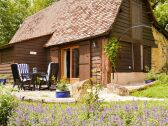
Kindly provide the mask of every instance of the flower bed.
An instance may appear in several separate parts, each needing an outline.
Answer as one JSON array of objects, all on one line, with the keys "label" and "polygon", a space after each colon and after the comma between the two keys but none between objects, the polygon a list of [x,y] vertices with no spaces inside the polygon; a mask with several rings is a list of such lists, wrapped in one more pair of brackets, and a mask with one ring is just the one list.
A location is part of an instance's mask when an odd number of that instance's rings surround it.
[{"label": "flower bed", "polygon": [[75,126],[79,126],[77,125],[84,126],[94,125],[98,126],[109,125],[111,126],[116,125],[120,126],[133,125],[131,126],[139,125],[143,126],[154,125],[164,125],[168,124],[168,114],[167,103],[156,104],[159,102],[151,102],[136,102],[132,101],[134,102],[122,102],[103,104],[103,106],[98,110],[96,109],[91,107],[89,111],[90,115],[88,118],[87,113],[87,108],[82,104],[50,104],[34,103],[30,103],[24,102],[20,104],[18,108],[14,111],[13,116],[10,118],[9,125],[54,125]]}]

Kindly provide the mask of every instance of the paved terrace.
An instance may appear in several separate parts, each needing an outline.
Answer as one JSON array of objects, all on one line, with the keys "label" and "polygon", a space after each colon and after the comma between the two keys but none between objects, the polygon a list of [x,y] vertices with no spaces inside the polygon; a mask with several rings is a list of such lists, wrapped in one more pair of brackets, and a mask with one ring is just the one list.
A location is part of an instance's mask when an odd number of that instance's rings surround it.
[{"label": "paved terrace", "polygon": [[[69,103],[76,102],[76,99],[72,98],[56,98],[55,95],[55,91],[31,91],[25,90],[27,91],[20,90],[22,91],[17,91],[17,88],[15,88],[12,94],[18,98],[19,99],[29,101],[48,102],[46,103]],[[116,101],[124,101],[141,100],[145,100],[143,101],[150,100],[157,100],[162,101],[166,99],[150,98],[142,97],[126,96],[120,96],[118,95],[113,93],[109,93],[107,88],[102,88],[104,89],[100,92],[99,96],[101,101],[102,100],[103,100],[107,102]],[[133,89],[137,89],[138,87],[142,87],[146,85],[142,84],[138,86],[138,84],[134,85],[124,86],[131,90]],[[6,86],[9,88],[11,88],[11,86]]]}]

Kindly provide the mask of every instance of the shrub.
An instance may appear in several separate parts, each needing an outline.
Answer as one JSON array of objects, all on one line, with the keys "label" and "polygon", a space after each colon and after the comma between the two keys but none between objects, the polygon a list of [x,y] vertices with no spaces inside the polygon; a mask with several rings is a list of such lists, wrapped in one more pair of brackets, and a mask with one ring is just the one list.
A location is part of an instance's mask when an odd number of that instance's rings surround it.
[{"label": "shrub", "polygon": [[56,89],[60,91],[68,91],[69,90],[68,87],[69,82],[68,82],[67,78],[63,77],[64,78],[61,78],[58,82],[56,86]]},{"label": "shrub", "polygon": [[96,79],[92,78],[90,79],[88,79],[86,83],[85,87],[87,91],[87,95],[86,93],[83,99],[83,102],[86,108],[86,114],[85,118],[88,119],[93,118],[97,113],[96,114],[94,110],[101,111],[101,102],[99,100],[99,95],[101,88],[101,84],[97,83]]},{"label": "shrub", "polygon": [[15,98],[11,95],[11,91],[8,90],[2,86],[0,86],[0,125],[7,125],[7,122],[10,115],[11,117],[12,109],[13,111],[16,106],[17,105],[16,102]]},{"label": "shrub", "polygon": [[160,74],[159,75],[158,73],[157,78],[161,85],[162,84],[168,84],[168,75],[164,73]]},{"label": "shrub", "polygon": [[149,80],[156,80],[157,79],[157,75],[155,71],[153,69],[149,70],[151,69],[147,66],[145,66],[145,71],[148,72],[146,78],[144,79]]}]

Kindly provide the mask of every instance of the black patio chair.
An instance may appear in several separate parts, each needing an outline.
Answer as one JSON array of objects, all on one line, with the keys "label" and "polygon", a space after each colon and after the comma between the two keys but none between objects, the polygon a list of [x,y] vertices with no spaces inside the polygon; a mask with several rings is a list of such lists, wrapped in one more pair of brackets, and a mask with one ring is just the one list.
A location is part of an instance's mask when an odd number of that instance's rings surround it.
[{"label": "black patio chair", "polygon": [[46,89],[50,89],[50,88],[53,83],[56,84],[58,79],[59,67],[59,63],[55,63],[51,62],[52,63],[49,63],[48,67],[47,74],[43,74],[41,78],[40,77],[40,82],[41,80],[39,87],[39,91],[42,87],[42,85],[47,85],[47,88],[43,88]]},{"label": "black patio chair", "polygon": [[22,68],[20,66],[22,65],[15,63],[13,64],[11,64],[11,68],[13,76],[14,83],[13,86],[14,88],[17,84],[18,86],[19,91],[21,89],[25,89],[25,88],[28,83],[28,87],[30,88],[30,83],[31,79],[29,78],[27,77],[29,76],[24,76],[27,74],[22,74],[21,70],[22,72]]}]

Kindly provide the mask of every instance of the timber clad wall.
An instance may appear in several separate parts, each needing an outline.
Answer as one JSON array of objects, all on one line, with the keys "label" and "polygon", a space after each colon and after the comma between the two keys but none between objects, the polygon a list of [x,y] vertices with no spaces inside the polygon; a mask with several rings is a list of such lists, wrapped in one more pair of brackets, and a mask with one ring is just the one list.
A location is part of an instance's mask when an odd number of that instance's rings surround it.
[{"label": "timber clad wall", "polygon": [[132,71],[132,66],[133,68],[132,61],[132,44],[128,42],[120,42],[119,45],[120,47],[118,56],[118,60],[117,67],[118,65],[117,70],[117,72],[124,72],[122,71],[128,72]]},{"label": "timber clad wall", "polygon": [[79,61],[79,70],[80,80],[85,80],[89,78],[90,78],[91,73],[90,70],[91,70],[90,67],[91,66],[90,61],[91,60],[90,57],[90,41],[84,41],[86,42],[81,42],[80,45],[79,52],[80,56]]},{"label": "timber clad wall", "polygon": [[101,53],[102,45],[101,47],[102,43],[102,39],[94,39],[96,40],[92,40],[91,45],[91,77],[93,78],[97,78],[98,81],[102,80],[101,79]]},{"label": "timber clad wall", "polygon": [[[119,52],[118,62],[118,66],[117,71],[120,72],[132,72],[130,71],[139,72],[145,70],[145,65],[149,66],[150,67],[151,58],[150,56],[151,52],[151,48],[154,44],[154,38],[152,33],[152,29],[143,27],[138,28],[134,28],[129,30],[128,29],[132,27],[132,26],[144,24],[150,26],[151,26],[151,21],[149,18],[148,11],[147,13],[147,8],[144,1],[140,0],[124,0],[122,4],[121,8],[113,27],[112,32],[112,36],[122,37],[121,38],[122,42],[120,44],[121,48]],[[142,44],[143,46],[143,51],[142,53],[141,46]]]},{"label": "timber clad wall", "polygon": [[13,62],[14,58],[13,59],[14,55],[14,49],[15,48],[11,47],[10,48],[2,50],[0,53],[0,59],[1,63],[8,63]]},{"label": "timber clad wall", "polygon": [[7,80],[8,83],[12,78],[11,63],[15,62],[14,61],[14,48],[13,47],[9,47],[11,48],[1,50],[0,55],[0,74],[6,75],[5,76],[5,77]]},{"label": "timber clad wall", "polygon": [[[46,42],[47,42],[50,37],[51,36],[46,36],[42,37],[26,41],[21,43],[15,44],[15,49],[14,47],[15,53],[15,62],[20,63],[25,63],[29,64],[31,72],[33,67],[37,67],[38,71],[41,71],[46,72],[47,68],[47,50],[43,47]],[[34,52],[38,52],[37,53],[36,55],[32,55],[31,56],[30,51]]]},{"label": "timber clad wall", "polygon": [[[143,35],[143,40],[148,41],[146,42],[149,42],[144,44],[149,45],[153,43],[154,43],[154,37],[152,31],[152,29],[147,28],[143,28],[143,33],[142,31]],[[148,13],[149,13],[146,6],[144,2],[142,2],[142,6],[143,4],[142,9],[142,14],[143,12],[142,19],[143,19],[142,22],[144,24],[148,24],[146,25],[151,26],[151,22],[152,22],[149,17]]]},{"label": "timber clad wall", "polygon": [[133,44],[133,53],[134,61],[133,59],[134,65],[134,69],[132,69],[136,72],[141,72],[142,71],[141,66],[142,65],[141,62],[141,46],[140,48],[141,45],[137,43]]},{"label": "timber clad wall", "polygon": [[[121,8],[115,23],[114,24],[112,31],[114,34],[115,35],[120,35],[122,33],[131,26],[131,23],[130,10],[131,12],[130,7],[130,1],[128,0],[124,0],[122,4]],[[131,32],[129,31],[124,35],[130,36]]]},{"label": "timber clad wall", "polygon": [[58,47],[53,47],[54,48],[50,48],[48,51],[48,57],[47,55],[48,58],[47,63],[52,62],[54,62],[59,63],[59,59],[60,51]]},{"label": "timber clad wall", "polygon": [[[137,25],[145,24],[146,25],[151,26],[151,21],[148,14],[147,8],[144,1],[138,0],[124,0],[122,4],[121,8],[116,20],[112,29],[112,35],[116,35],[116,36],[124,38],[127,37],[128,42],[134,41],[133,40],[133,36],[138,36],[135,33],[141,34],[142,32],[142,37],[140,39],[139,43],[142,43],[146,45],[150,45],[150,46],[154,45],[154,38],[152,33],[152,29],[143,27],[138,28],[134,28],[129,30],[123,35],[121,36],[121,34],[132,26]],[[141,20],[137,22],[137,20],[133,20],[133,19],[137,19],[137,15],[138,11],[140,14],[141,12],[143,13],[139,15],[141,18]],[[138,6],[139,8],[138,10],[137,7],[131,7],[134,6],[137,4],[137,5],[141,4],[143,6]]]},{"label": "timber clad wall", "polygon": [[143,61],[144,67],[143,65],[145,71],[145,66],[149,67],[150,69],[151,67],[151,59],[152,61],[151,57],[152,53],[151,52],[151,47],[147,46],[144,46],[144,50],[143,54],[144,62]]},{"label": "timber clad wall", "polygon": [[11,68],[11,63],[2,63],[4,64],[0,64],[0,74],[11,74],[12,73]]}]

